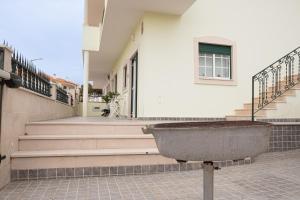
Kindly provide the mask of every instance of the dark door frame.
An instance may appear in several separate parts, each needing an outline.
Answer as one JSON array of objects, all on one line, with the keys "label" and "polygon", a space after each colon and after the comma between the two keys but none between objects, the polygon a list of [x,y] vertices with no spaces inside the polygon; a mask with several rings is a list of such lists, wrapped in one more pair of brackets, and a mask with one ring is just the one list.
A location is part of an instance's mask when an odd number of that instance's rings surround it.
[{"label": "dark door frame", "polygon": [[[131,92],[131,98],[130,102],[131,106],[130,112],[131,118],[137,118],[137,98],[138,92],[137,94],[138,88],[138,51],[134,53],[131,59],[131,63],[130,61],[131,67],[131,82],[130,86]],[[135,77],[135,96],[133,96],[133,94],[132,90],[134,77]],[[136,68],[134,71],[133,61],[136,60]],[[133,105],[133,98],[135,98],[135,105]],[[133,113],[134,109],[135,107],[135,113]],[[134,73],[135,71],[135,75]]]}]

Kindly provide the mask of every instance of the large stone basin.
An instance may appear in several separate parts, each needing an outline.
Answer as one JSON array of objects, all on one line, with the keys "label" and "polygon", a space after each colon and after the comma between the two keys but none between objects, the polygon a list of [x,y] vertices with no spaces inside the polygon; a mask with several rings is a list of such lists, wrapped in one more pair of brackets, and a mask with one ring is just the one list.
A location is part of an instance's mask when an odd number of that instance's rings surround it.
[{"label": "large stone basin", "polygon": [[159,151],[161,155],[183,161],[212,161],[235,160],[243,159],[247,157],[254,157],[268,150],[269,139],[271,132],[271,125],[263,122],[243,121],[219,121],[217,122],[191,122],[169,123],[149,125],[143,130],[145,134],[153,134]]},{"label": "large stone basin", "polygon": [[217,122],[196,122],[170,123],[149,125],[143,130],[145,134],[153,134],[159,151],[164,156],[175,159],[178,161],[204,161],[202,165],[203,169],[203,200],[214,200],[214,170],[219,168],[214,163],[214,161],[235,160],[243,159],[247,157],[254,157],[268,150],[269,139],[271,132],[271,125],[263,122],[247,121],[219,121]]}]

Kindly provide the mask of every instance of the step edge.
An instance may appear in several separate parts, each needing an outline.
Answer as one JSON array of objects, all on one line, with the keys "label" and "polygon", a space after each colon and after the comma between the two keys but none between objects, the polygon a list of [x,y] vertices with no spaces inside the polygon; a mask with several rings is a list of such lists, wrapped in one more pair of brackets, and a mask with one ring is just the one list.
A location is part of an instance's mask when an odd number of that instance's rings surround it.
[{"label": "step edge", "polygon": [[[76,157],[95,156],[114,156],[121,155],[119,156],[132,155],[158,155],[159,153],[160,152],[156,149],[144,149],[142,152],[141,149],[130,149],[132,151],[128,151],[129,149],[122,149],[122,152],[115,151],[111,152],[106,152],[102,150],[66,150],[40,151],[19,151],[12,154],[11,153],[11,157],[12,159],[23,158],[30,158],[51,157]],[[115,150],[117,149],[112,149]]]},{"label": "step edge", "polygon": [[100,139],[153,139],[155,138],[151,135],[127,135],[123,134],[125,135],[64,135],[54,134],[52,135],[29,135],[19,136],[19,140],[81,140]]},{"label": "step edge", "polygon": [[82,126],[96,125],[101,126],[145,126],[149,124],[156,123],[154,122],[137,122],[139,123],[133,122],[30,122],[25,124],[27,126],[40,126],[55,125],[59,125]]}]

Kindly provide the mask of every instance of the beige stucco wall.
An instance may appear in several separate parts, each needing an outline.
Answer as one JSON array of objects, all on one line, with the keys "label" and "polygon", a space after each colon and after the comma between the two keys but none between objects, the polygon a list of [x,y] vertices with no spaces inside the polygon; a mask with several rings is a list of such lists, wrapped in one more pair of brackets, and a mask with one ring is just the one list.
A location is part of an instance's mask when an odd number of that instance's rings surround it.
[{"label": "beige stucco wall", "polygon": [[[107,107],[106,103],[98,102],[88,102],[87,116],[90,117],[100,117],[102,112],[101,111]],[[77,110],[77,114],[78,116],[82,116],[82,102],[79,102],[77,105],[78,109]],[[101,109],[95,109],[95,107],[99,107]]]},{"label": "beige stucco wall", "polygon": [[277,104],[276,108],[278,109],[274,110],[271,110],[267,111],[267,117],[270,118],[282,118],[283,115],[285,119],[286,118],[299,118],[300,116],[300,94],[300,90],[296,90],[295,95],[296,96],[288,96],[286,99],[286,103],[281,103]]},{"label": "beige stucco wall", "polygon": [[[300,2],[296,0],[268,0],[264,1],[258,0],[247,1],[235,0],[198,0],[182,17],[162,15],[153,13],[148,13],[144,15],[143,56],[140,60],[139,73],[139,116],[148,117],[223,117],[231,113],[234,109],[242,107],[243,103],[250,102],[251,92],[251,76],[300,45],[300,27],[298,21],[300,17]],[[237,86],[194,84],[194,56],[193,39],[201,36],[215,36],[225,38],[235,42],[237,51]]]},{"label": "beige stucco wall", "polygon": [[10,89],[5,86],[4,85],[3,98],[1,132],[1,153],[8,157],[1,163],[0,168],[0,188],[2,187],[10,181],[10,154],[18,150],[18,136],[25,134],[25,124],[28,122],[70,117],[75,115],[74,108],[65,104],[63,104],[50,98],[42,96],[27,90],[23,89]]}]

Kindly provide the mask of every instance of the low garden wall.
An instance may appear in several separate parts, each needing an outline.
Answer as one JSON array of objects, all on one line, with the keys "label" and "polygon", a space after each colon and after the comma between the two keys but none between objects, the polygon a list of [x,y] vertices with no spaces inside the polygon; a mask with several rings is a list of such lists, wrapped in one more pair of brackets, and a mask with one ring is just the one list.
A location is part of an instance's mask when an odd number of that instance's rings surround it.
[{"label": "low garden wall", "polygon": [[0,166],[0,188],[2,187],[10,181],[10,155],[14,152],[18,150],[18,137],[25,134],[25,124],[29,122],[56,119],[60,118],[71,117],[75,115],[75,108],[67,104],[62,103],[56,100],[49,97],[44,96],[34,92],[23,88],[13,89],[8,88],[4,86],[3,94],[2,111],[1,136],[0,142],[1,154],[8,157],[4,160],[3,160]]},{"label": "low garden wall", "polygon": [[[107,107],[106,103],[98,102],[93,102],[89,101],[88,104],[88,109],[87,116],[90,117],[100,117],[102,113],[102,110],[106,108],[107,108]],[[77,105],[77,115],[82,116],[82,110],[83,106],[82,102],[79,102]]]},{"label": "low garden wall", "polygon": [[300,122],[276,122],[278,123],[273,123],[273,128],[269,143],[269,151],[271,152],[286,151],[300,148]]}]

